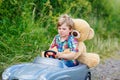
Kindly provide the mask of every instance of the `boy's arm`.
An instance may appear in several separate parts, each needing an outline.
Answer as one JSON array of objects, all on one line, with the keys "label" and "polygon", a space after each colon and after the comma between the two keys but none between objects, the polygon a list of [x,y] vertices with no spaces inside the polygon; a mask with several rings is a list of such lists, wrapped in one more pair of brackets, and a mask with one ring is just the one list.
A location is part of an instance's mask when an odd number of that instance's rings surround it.
[{"label": "boy's arm", "polygon": [[[55,38],[56,40],[55,36],[48,50],[52,50],[56,52],[58,52],[56,46]],[[42,51],[41,56],[44,57],[44,52],[46,51]]]},{"label": "boy's arm", "polygon": [[58,52],[58,50],[56,46],[52,48],[49,48],[49,50],[52,50],[56,52],[57,54]]}]

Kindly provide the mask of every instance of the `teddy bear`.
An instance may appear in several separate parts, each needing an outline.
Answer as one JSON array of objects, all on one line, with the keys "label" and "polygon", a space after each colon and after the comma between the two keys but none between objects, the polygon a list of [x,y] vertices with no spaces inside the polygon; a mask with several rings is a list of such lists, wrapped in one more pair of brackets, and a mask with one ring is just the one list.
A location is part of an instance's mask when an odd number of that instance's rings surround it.
[{"label": "teddy bear", "polygon": [[86,51],[86,47],[84,41],[87,40],[92,39],[94,36],[94,31],[86,21],[82,19],[73,19],[74,25],[74,29],[76,29],[72,31],[74,32],[70,33],[76,38],[77,38],[77,39],[79,42],[79,51],[75,57],[75,60],[77,57],[77,59],[80,63],[84,63],[85,64],[90,68],[94,67],[98,65],[100,61],[100,58],[98,54],[94,53],[89,53]]}]

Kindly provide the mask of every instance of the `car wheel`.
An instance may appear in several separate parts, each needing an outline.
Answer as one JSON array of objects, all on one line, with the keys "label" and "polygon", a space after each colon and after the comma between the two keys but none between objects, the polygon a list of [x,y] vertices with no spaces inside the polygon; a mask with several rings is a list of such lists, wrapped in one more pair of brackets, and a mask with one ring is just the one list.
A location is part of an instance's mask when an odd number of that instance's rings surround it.
[{"label": "car wheel", "polygon": [[88,73],[85,80],[91,80],[91,73],[89,71]]}]

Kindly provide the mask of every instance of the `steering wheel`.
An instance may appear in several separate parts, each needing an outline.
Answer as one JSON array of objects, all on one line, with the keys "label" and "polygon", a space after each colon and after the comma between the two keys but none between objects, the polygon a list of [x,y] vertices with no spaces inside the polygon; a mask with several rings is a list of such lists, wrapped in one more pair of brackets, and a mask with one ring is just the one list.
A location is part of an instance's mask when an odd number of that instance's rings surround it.
[{"label": "steering wheel", "polygon": [[[55,51],[51,50],[46,50],[44,54],[45,57],[54,58],[55,58],[55,56],[57,53]],[[50,52],[50,53],[49,54],[49,52]]]}]

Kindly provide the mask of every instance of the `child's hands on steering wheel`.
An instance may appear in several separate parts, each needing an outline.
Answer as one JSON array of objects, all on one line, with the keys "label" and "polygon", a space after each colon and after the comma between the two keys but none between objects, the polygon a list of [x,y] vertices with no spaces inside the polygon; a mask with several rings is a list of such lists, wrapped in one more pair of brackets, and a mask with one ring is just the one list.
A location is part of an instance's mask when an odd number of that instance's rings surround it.
[{"label": "child's hands on steering wheel", "polygon": [[58,53],[52,50],[48,50],[44,52],[44,57],[55,58],[56,58],[56,54]]}]

